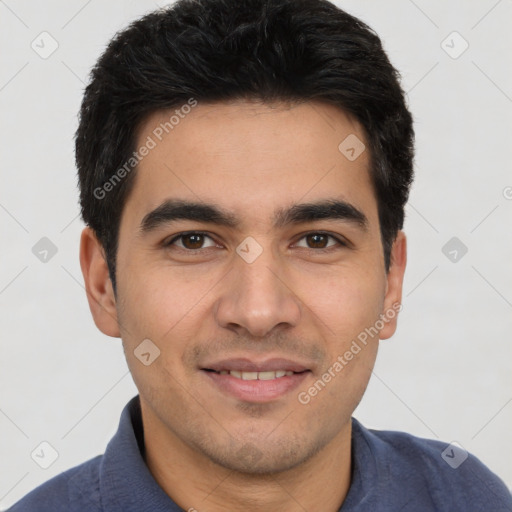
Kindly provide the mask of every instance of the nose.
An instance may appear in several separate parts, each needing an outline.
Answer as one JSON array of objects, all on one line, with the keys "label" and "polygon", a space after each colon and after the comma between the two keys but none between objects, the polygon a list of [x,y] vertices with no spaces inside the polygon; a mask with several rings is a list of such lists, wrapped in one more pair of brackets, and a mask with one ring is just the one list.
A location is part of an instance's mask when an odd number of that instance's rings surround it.
[{"label": "nose", "polygon": [[238,255],[234,256],[233,269],[228,273],[222,287],[215,307],[216,321],[220,326],[234,331],[240,335],[250,335],[256,337],[264,337],[274,330],[289,328],[298,325],[301,315],[301,307],[300,300],[294,293],[286,278],[286,270],[283,263],[278,261],[278,257],[274,256],[270,248],[263,250],[262,254],[250,264]]}]

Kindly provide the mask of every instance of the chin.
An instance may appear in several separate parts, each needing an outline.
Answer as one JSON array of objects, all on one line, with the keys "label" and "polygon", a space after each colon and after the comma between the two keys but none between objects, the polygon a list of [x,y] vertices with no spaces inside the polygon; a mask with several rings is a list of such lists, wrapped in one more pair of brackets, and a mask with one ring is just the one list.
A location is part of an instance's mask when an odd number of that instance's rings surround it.
[{"label": "chin", "polygon": [[289,439],[285,441],[287,445],[272,443],[264,440],[259,443],[248,442],[226,448],[220,448],[214,452],[211,447],[203,453],[215,463],[225,468],[240,474],[253,475],[273,475],[287,471],[302,464],[312,457],[320,450],[322,446],[318,446],[306,447],[303,442],[298,442],[291,445]]}]

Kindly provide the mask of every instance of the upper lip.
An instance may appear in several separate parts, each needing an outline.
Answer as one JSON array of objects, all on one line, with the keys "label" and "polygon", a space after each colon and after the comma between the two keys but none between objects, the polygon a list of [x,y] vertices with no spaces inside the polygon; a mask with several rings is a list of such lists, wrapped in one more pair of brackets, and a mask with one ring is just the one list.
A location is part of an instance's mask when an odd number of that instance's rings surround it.
[{"label": "upper lip", "polygon": [[234,370],[244,372],[260,372],[284,370],[285,371],[292,371],[297,373],[309,370],[308,367],[298,362],[283,358],[273,358],[260,361],[255,361],[254,359],[242,358],[231,358],[217,361],[204,365],[200,368],[206,370],[213,370],[217,372]]}]

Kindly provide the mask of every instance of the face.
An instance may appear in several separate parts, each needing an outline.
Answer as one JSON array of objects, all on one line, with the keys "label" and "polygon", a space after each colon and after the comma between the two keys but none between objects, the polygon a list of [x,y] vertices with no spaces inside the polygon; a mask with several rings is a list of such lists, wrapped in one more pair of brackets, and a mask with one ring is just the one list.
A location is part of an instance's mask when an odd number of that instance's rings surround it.
[{"label": "face", "polygon": [[[145,425],[164,436],[168,446],[192,453],[194,457],[248,474],[281,471],[300,465],[329,444],[350,436],[350,418],[368,383],[377,352],[378,341],[393,334],[405,261],[405,242],[401,232],[394,245],[390,272],[385,269],[376,201],[369,175],[369,153],[352,144],[366,139],[360,125],[337,108],[320,103],[267,105],[241,101],[221,104],[198,104],[167,133],[156,130],[173,112],[159,112],[148,118],[139,130],[137,148],[153,139],[155,145],[139,164],[133,189],[125,204],[120,227],[117,260],[117,298],[106,288],[105,297],[111,296],[111,315],[104,314],[110,305],[92,309],[98,326],[108,334],[121,336],[130,370],[140,393]],[[337,147],[350,135],[351,147]]]}]

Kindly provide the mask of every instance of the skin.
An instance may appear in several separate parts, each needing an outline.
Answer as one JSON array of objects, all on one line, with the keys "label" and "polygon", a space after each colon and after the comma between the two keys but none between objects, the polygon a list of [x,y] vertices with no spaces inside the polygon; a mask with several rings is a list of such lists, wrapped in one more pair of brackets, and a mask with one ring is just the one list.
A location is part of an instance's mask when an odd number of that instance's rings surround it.
[{"label": "skin", "polygon": [[[311,387],[362,332],[400,301],[406,260],[405,235],[399,232],[392,249],[390,270],[386,272],[375,196],[370,179],[368,150],[350,162],[337,148],[350,133],[365,141],[362,127],[336,107],[317,102],[295,105],[237,102],[197,105],[138,165],[135,184],[122,212],[117,259],[117,298],[113,292],[102,248],[90,228],[84,228],[81,240],[80,259],[91,311],[98,328],[105,334],[122,339],[129,368],[140,393],[147,465],[161,487],[181,508],[212,512],[228,510],[267,511],[338,510],[350,486],[351,454],[351,416],[364,393],[374,365],[379,340],[391,337],[396,328],[396,316],[305,406],[298,401],[297,393]],[[282,357],[303,362],[311,370],[297,389],[265,404],[240,400],[220,391],[200,369],[208,360],[241,356],[251,359]],[[144,216],[168,198],[213,203],[235,215],[241,223],[235,228],[188,220],[175,221],[143,235],[139,228]],[[272,218],[276,209],[327,199],[341,199],[357,207],[368,219],[367,229],[346,220],[319,220],[275,228]],[[199,250],[164,244],[182,231],[199,230],[210,235]],[[142,365],[133,352],[143,339],[150,339],[162,353],[150,366]],[[250,265],[235,252],[238,245],[250,235],[264,250]],[[138,134],[139,147],[159,124],[169,118],[169,112],[156,112],[146,119]],[[329,251],[320,251],[305,235],[323,230],[348,242],[347,247],[327,238]]]}]

